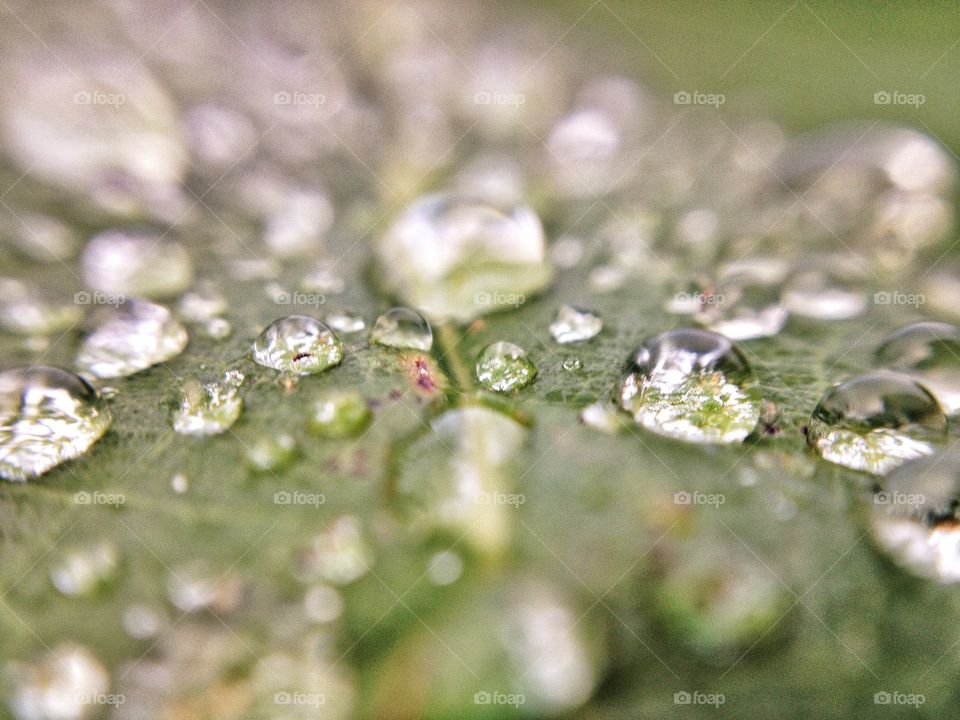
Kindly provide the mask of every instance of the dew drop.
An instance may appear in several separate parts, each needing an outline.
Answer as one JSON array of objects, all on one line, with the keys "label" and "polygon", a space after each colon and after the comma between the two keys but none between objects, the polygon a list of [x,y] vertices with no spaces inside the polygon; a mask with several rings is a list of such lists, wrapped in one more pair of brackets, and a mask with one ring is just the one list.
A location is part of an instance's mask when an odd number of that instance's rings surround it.
[{"label": "dew drop", "polygon": [[583,368],[583,364],[580,358],[575,357],[573,358],[568,358],[563,361],[562,364],[563,369],[569,371],[575,371],[579,370]]},{"label": "dew drop", "polygon": [[363,331],[366,327],[366,323],[362,317],[344,313],[332,313],[327,316],[326,321],[329,326],[335,331],[346,334],[353,334]]},{"label": "dew drop", "polygon": [[274,255],[283,258],[313,254],[321,250],[324,237],[332,224],[334,215],[333,207],[326,195],[315,191],[296,190],[285,196],[280,205],[267,219],[264,235],[264,241]]},{"label": "dew drop", "polygon": [[371,331],[370,336],[371,341],[380,345],[396,348],[418,350],[426,353],[432,348],[433,340],[433,333],[429,322],[421,315],[412,309],[404,307],[396,307],[387,311],[378,317]]},{"label": "dew drop", "polygon": [[459,554],[451,550],[446,550],[435,553],[428,561],[427,568],[427,576],[433,584],[440,586],[450,585],[461,576],[463,569],[463,561]]},{"label": "dew drop", "polygon": [[195,561],[179,567],[169,573],[167,585],[168,596],[173,605],[183,612],[195,612],[211,607],[216,613],[230,613],[238,607],[244,590],[244,584],[241,578],[233,574],[216,572],[203,561]]},{"label": "dew drop", "polygon": [[0,278],[0,328],[20,335],[35,336],[50,335],[65,331],[79,322],[82,317],[81,308],[75,304],[50,301],[18,280]]},{"label": "dew drop", "polygon": [[798,316],[821,320],[843,320],[858,317],[866,311],[868,304],[868,296],[862,286],[863,266],[852,261],[846,261],[836,258],[823,258],[822,261],[826,268],[812,268],[802,270],[793,276],[784,289],[782,297],[783,303],[788,311]]},{"label": "dew drop", "polygon": [[304,599],[304,610],[306,615],[311,621],[319,623],[330,623],[340,617],[344,609],[344,601],[339,591],[328,585],[321,584],[311,587],[307,592]]},{"label": "dew drop", "polygon": [[181,244],[165,238],[163,234],[155,232],[110,230],[93,237],[87,244],[83,254],[84,279],[87,285],[97,291],[129,297],[164,298],[178,295],[188,288],[192,280],[192,263],[189,253]]},{"label": "dew drop", "polygon": [[50,571],[51,581],[58,591],[69,597],[88,596],[109,584],[114,577],[118,567],[119,559],[117,548],[110,542],[99,542],[67,550],[54,564]]},{"label": "dew drop", "polygon": [[906,375],[892,372],[878,371],[850,379],[833,387],[815,407],[807,432],[808,443],[825,459],[842,466],[883,476],[904,462],[935,452],[931,442],[945,435],[947,420],[940,406],[928,390]]},{"label": "dew drop", "polygon": [[501,207],[488,202],[436,193],[418,199],[401,215],[380,240],[377,247],[382,282],[388,292],[432,317],[469,321],[480,315],[518,305],[528,296],[543,290],[551,282],[552,270],[546,259],[544,232],[539,219],[532,209],[524,205]]},{"label": "dew drop", "polygon": [[569,305],[564,305],[559,308],[555,321],[549,327],[550,333],[558,343],[565,344],[581,342],[592,339],[602,330],[603,322],[601,318],[592,312],[578,309]]},{"label": "dew drop", "polygon": [[309,421],[309,429],[313,432],[324,437],[338,438],[355,436],[364,430],[370,422],[372,414],[363,397],[358,392],[350,391],[330,393],[317,402]]},{"label": "dew drop", "polygon": [[265,473],[276,473],[282,470],[290,464],[296,456],[297,446],[295,439],[291,436],[286,434],[273,435],[258,438],[245,448],[246,461],[255,471]]},{"label": "dew drop", "polygon": [[166,623],[162,612],[150,606],[142,604],[135,604],[128,607],[124,612],[122,622],[124,629],[130,637],[139,640],[143,640],[155,637],[160,633]]},{"label": "dew drop", "polygon": [[696,329],[674,329],[649,339],[631,357],[629,370],[619,389],[619,402],[638,424],[658,434],[693,443],[734,443],[743,441],[754,429],[760,417],[760,398],[753,373],[742,353],[729,339],[717,333]]},{"label": "dew drop", "polygon": [[344,356],[342,344],[333,332],[323,323],[311,316],[293,315],[276,320],[265,329],[255,341],[252,349],[253,359],[259,364],[288,374],[305,375],[319,373],[339,364]]},{"label": "dew drop", "polygon": [[587,406],[579,413],[579,420],[585,425],[595,430],[609,434],[615,434],[621,429],[622,425],[621,419],[622,415],[617,412],[616,408],[608,404],[598,402]]},{"label": "dew drop", "polygon": [[222,433],[232,426],[240,416],[243,405],[242,399],[236,386],[223,382],[203,384],[197,381],[190,381],[184,384],[182,392],[183,396],[180,404],[173,417],[173,428],[178,433],[195,437],[203,437]]},{"label": "dew drop", "polygon": [[486,389],[505,393],[524,388],[534,381],[538,371],[535,365],[528,359],[524,350],[515,344],[501,341],[489,345],[480,352],[476,364],[476,373],[478,381]]},{"label": "dew drop", "polygon": [[6,666],[12,689],[9,702],[13,715],[21,720],[83,720],[96,714],[98,706],[92,699],[105,695],[109,689],[110,681],[108,672],[97,658],[85,647],[72,643],[62,643],[47,652],[35,663],[11,662]]},{"label": "dew drop", "polygon": [[189,479],[184,473],[177,473],[172,476],[170,483],[172,491],[179,495],[185,494],[189,489]]},{"label": "dew drop", "polygon": [[314,537],[310,545],[300,558],[300,572],[304,578],[310,580],[321,579],[336,585],[346,585],[355,581],[367,573],[373,562],[373,556],[364,538],[360,522],[355,516],[347,515],[337,519],[322,533]]},{"label": "dew drop", "polygon": [[20,482],[39,476],[62,462],[82,456],[106,431],[113,420],[110,410],[93,387],[80,377],[61,369],[42,366],[7,371],[0,374],[0,477]]},{"label": "dew drop", "polygon": [[184,327],[174,319],[166,308],[144,301],[135,300],[126,302],[118,309],[116,314],[101,325],[85,339],[79,351],[76,362],[79,368],[100,378],[125,377],[171,359],[183,351],[189,338]]},{"label": "dew drop", "polygon": [[910,375],[932,392],[948,415],[952,417],[960,410],[960,328],[948,323],[927,321],[909,324],[893,332],[881,343],[876,352],[876,360],[886,367]]}]

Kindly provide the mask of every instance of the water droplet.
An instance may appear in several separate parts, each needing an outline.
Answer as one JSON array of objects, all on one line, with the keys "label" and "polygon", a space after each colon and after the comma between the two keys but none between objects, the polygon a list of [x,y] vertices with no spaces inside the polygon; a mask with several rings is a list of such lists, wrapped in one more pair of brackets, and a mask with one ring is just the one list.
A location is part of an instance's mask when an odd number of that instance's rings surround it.
[{"label": "water droplet", "polygon": [[558,343],[563,344],[582,342],[593,338],[602,330],[603,322],[599,316],[589,311],[581,310],[569,305],[562,305],[559,310],[555,320],[549,327],[550,333]]},{"label": "water droplet", "polygon": [[304,599],[304,611],[308,618],[314,622],[321,623],[329,623],[341,616],[344,608],[344,602],[340,593],[334,588],[328,585],[315,585],[308,590]]},{"label": "water droplet", "polygon": [[578,358],[574,357],[575,358],[568,358],[563,360],[562,365],[563,369],[569,371],[576,371],[582,369],[583,365],[582,361]]},{"label": "water droplet", "polygon": [[185,494],[189,488],[189,480],[185,474],[181,473],[177,473],[172,476],[170,483],[171,488],[176,494],[181,495]]},{"label": "water droplet", "polygon": [[91,385],[81,378],[64,370],[42,366],[7,371],[0,374],[0,476],[9,480],[22,481],[39,476],[62,462],[82,456],[109,428],[112,420],[110,410]]},{"label": "water droplet", "polygon": [[389,347],[417,350],[427,352],[432,348],[433,340],[433,333],[429,322],[421,315],[412,309],[403,307],[396,307],[387,311],[378,317],[371,331],[370,338],[372,342]]},{"label": "water droplet", "polygon": [[267,473],[277,473],[289,465],[295,457],[297,452],[297,445],[295,440],[292,436],[285,434],[280,434],[275,436],[259,437],[251,444],[245,448],[246,460],[255,471]]},{"label": "water droplet", "polygon": [[853,260],[830,257],[818,259],[825,267],[805,269],[797,273],[785,287],[782,298],[784,306],[792,313],[798,316],[822,320],[842,320],[858,317],[866,311],[868,304],[868,296],[862,285],[864,265]]},{"label": "water droplet", "polygon": [[580,262],[584,255],[584,244],[581,239],[574,237],[563,237],[556,240],[549,248],[549,255],[551,260],[558,268],[565,269],[570,269],[576,267]]},{"label": "water droplet", "polygon": [[332,329],[345,334],[351,334],[361,332],[366,328],[366,324],[363,318],[345,313],[330,313],[326,319],[327,323]]},{"label": "water droplet", "polygon": [[616,265],[602,265],[593,269],[589,276],[589,281],[591,288],[600,293],[607,293],[615,291],[621,288],[628,278],[628,271],[623,267]]},{"label": "water droplet", "polygon": [[101,292],[131,297],[164,298],[178,295],[188,288],[192,280],[192,261],[186,249],[178,243],[165,238],[161,233],[112,230],[97,235],[88,242],[83,254],[84,279],[88,286]]},{"label": "water droplet", "polygon": [[161,611],[144,604],[135,604],[128,607],[124,612],[122,622],[125,631],[134,639],[143,640],[155,637],[161,632],[166,622],[164,615]]},{"label": "water droplet", "polygon": [[70,549],[63,554],[50,570],[50,577],[53,584],[64,595],[72,597],[91,595],[108,584],[115,575],[119,561],[117,549],[111,542],[98,542],[86,546]]},{"label": "water droplet", "polygon": [[328,261],[321,261],[306,275],[302,279],[300,285],[304,291],[313,293],[340,294],[346,289],[346,282],[337,272],[334,264]]},{"label": "water droplet", "polygon": [[203,437],[222,433],[232,426],[240,416],[243,404],[238,388],[224,382],[202,384],[197,381],[191,381],[184,384],[182,401],[173,418],[173,428],[177,433],[198,437]]},{"label": "water droplet", "polygon": [[322,579],[335,585],[347,585],[362,577],[369,569],[373,561],[372,555],[363,536],[360,522],[356,517],[348,515],[337,519],[321,534],[312,539],[312,543],[300,559],[300,572],[307,580]]},{"label": "water droplet", "polygon": [[218,292],[210,287],[206,287],[203,291],[189,292],[183,295],[178,304],[178,312],[181,318],[187,322],[198,323],[203,323],[223,314],[228,310],[227,300]]},{"label": "water droplet", "polygon": [[31,336],[48,335],[63,332],[79,322],[82,317],[81,309],[78,305],[50,301],[18,280],[0,278],[0,327],[14,333]]},{"label": "water droplet", "polygon": [[826,460],[853,469],[883,476],[905,461],[935,452],[931,441],[945,436],[947,420],[936,400],[926,389],[908,376],[897,373],[880,371],[856,377],[834,386],[815,407],[808,429],[808,442]]},{"label": "water droplet", "polygon": [[47,652],[36,663],[9,662],[6,669],[10,677],[11,692],[9,703],[14,716],[21,720],[81,720],[93,716],[99,706],[90,700],[107,694],[110,684],[109,674],[99,660],[84,647],[73,643],[62,643]]},{"label": "water droplet", "polygon": [[449,585],[456,581],[461,575],[463,570],[463,561],[459,554],[451,550],[446,550],[434,554],[428,561],[427,570],[427,576],[433,584],[441,586]]},{"label": "water droplet", "polygon": [[332,225],[334,216],[333,206],[324,194],[310,190],[295,190],[285,195],[279,207],[267,219],[263,239],[273,254],[279,257],[289,257],[319,252],[325,235]]},{"label": "water droplet", "polygon": [[716,286],[712,301],[701,305],[696,315],[697,321],[706,325],[712,330],[735,340],[743,340],[774,336],[782,330],[790,314],[781,302],[779,286],[768,282],[766,277],[752,268],[740,268],[726,272]]},{"label": "water droplet", "polygon": [[960,328],[947,323],[927,321],[909,324],[895,331],[884,340],[876,351],[876,359],[882,365],[909,375],[917,380],[933,393],[948,415],[952,416],[960,410]]},{"label": "water droplet", "polygon": [[372,415],[362,395],[357,392],[349,391],[329,393],[317,403],[309,422],[309,427],[311,431],[325,437],[336,438],[355,436],[368,426]]},{"label": "water droplet", "polygon": [[578,419],[587,426],[604,433],[611,434],[617,433],[622,428],[621,418],[621,414],[617,412],[616,408],[604,403],[597,402],[587,406],[581,412]]},{"label": "water droplet", "polygon": [[518,305],[527,297],[542,290],[550,283],[552,272],[545,256],[545,242],[540,220],[532,209],[523,205],[502,208],[483,201],[439,194],[426,196],[414,202],[399,218],[381,239],[377,247],[385,289],[410,305],[422,309],[428,316],[468,321],[482,314]]},{"label": "water droplet", "polygon": [[216,572],[203,561],[196,561],[179,567],[170,573],[167,584],[167,591],[171,602],[182,612],[195,612],[211,607],[216,613],[230,613],[238,607],[244,590],[244,582],[235,574]]},{"label": "water droplet", "polygon": [[620,387],[619,398],[621,406],[630,413],[638,424],[661,435],[696,443],[739,443],[753,431],[760,417],[760,398],[753,373],[742,353],[730,340],[720,334],[698,329],[675,329],[646,340],[631,358],[630,368]]},{"label": "water droplet", "polygon": [[883,488],[871,498],[871,534],[876,545],[899,565],[917,575],[934,579],[942,583],[960,583],[960,516],[957,511],[960,500],[960,451],[952,447],[940,454],[919,459],[895,469],[883,481]]},{"label": "water droplet", "polygon": [[527,358],[524,350],[518,346],[508,342],[500,342],[489,345],[480,352],[476,364],[476,377],[484,388],[498,392],[508,392],[521,389],[533,382],[538,371],[535,365]]},{"label": "water droplet", "polygon": [[76,360],[78,367],[100,378],[112,378],[129,376],[152,366],[169,360],[179,354],[186,346],[188,338],[185,328],[173,318],[170,312],[164,307],[143,301],[136,300],[127,302],[118,309],[116,314],[101,325],[83,341]]},{"label": "water droplet", "polygon": [[36,261],[42,262],[65,261],[75,254],[79,246],[79,241],[74,231],[68,226],[55,218],[40,214],[18,211],[7,235],[16,248]]},{"label": "water droplet", "polygon": [[305,375],[319,373],[339,364],[343,358],[343,347],[336,335],[323,323],[313,317],[293,315],[276,320],[265,329],[254,343],[252,351],[254,360],[259,364],[288,374]]}]

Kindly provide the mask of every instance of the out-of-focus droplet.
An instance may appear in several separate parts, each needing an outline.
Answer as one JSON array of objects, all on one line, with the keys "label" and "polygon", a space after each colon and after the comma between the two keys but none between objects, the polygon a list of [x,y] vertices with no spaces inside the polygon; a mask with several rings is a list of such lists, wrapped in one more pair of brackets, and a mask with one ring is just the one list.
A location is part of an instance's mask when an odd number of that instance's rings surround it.
[{"label": "out-of-focus droplet", "polygon": [[189,489],[189,485],[190,485],[188,477],[182,473],[177,473],[172,476],[170,483],[171,488],[176,494],[181,495],[185,494]]},{"label": "out-of-focus droplet", "polygon": [[396,307],[387,311],[378,317],[370,333],[371,342],[390,347],[416,350],[427,352],[432,348],[433,340],[433,333],[429,322],[421,315],[412,309],[404,307]]},{"label": "out-of-focus droplet", "polygon": [[345,334],[352,334],[362,332],[366,327],[365,321],[362,317],[346,313],[338,312],[327,315],[326,320],[327,324],[335,331]]},{"label": "out-of-focus droplet", "polygon": [[255,341],[252,350],[253,358],[258,364],[288,374],[305,375],[319,373],[339,364],[344,356],[342,344],[336,336],[325,324],[309,316],[293,315],[276,320],[267,327]]},{"label": "out-of-focus droplet", "polygon": [[576,357],[568,358],[563,361],[562,364],[563,369],[569,371],[577,371],[583,368],[583,364],[580,358]]},{"label": "out-of-focus droplet", "polygon": [[603,322],[599,316],[592,312],[579,309],[569,305],[564,305],[559,308],[555,321],[549,327],[550,333],[558,343],[563,344],[582,342],[593,338],[602,330]]},{"label": "out-of-focus droplet", "polygon": [[608,404],[598,402],[587,406],[579,413],[579,420],[585,425],[596,430],[609,434],[616,434],[622,427],[621,414],[617,412],[616,408]]},{"label": "out-of-focus droplet", "polygon": [[278,473],[291,463],[297,454],[297,445],[295,439],[287,434],[261,436],[245,447],[245,457],[248,464],[257,472],[270,473]]},{"label": "out-of-focus droplet", "polygon": [[342,294],[346,288],[346,282],[340,273],[338,273],[335,264],[327,260],[319,261],[301,280],[300,285],[305,292],[329,294]]},{"label": "out-of-focus droplet", "polygon": [[760,417],[760,397],[752,370],[739,349],[727,338],[719,334],[697,329],[675,329],[649,339],[631,356],[629,370],[620,387],[619,400],[622,407],[631,414],[638,424],[659,434],[694,443],[734,443],[743,441],[754,429]]},{"label": "out-of-focus droplet", "polygon": [[381,279],[386,290],[407,303],[422,310],[430,317],[468,321],[480,315],[521,304],[527,296],[540,292],[550,283],[552,272],[546,260],[544,235],[539,219],[533,210],[523,205],[501,208],[486,202],[440,194],[426,196],[414,202],[395,222],[379,241],[377,251],[382,270]]},{"label": "out-of-focus droplet", "polygon": [[242,412],[243,404],[238,388],[225,382],[218,382],[203,384],[196,381],[190,381],[184,384],[181,401],[173,417],[173,428],[179,434],[197,437],[204,437],[223,433],[234,424]]},{"label": "out-of-focus droplet", "polygon": [[172,317],[171,313],[164,307],[143,301],[133,300],[122,304],[113,316],[101,325],[85,339],[78,353],[76,363],[80,369],[100,378],[112,378],[129,376],[157,364],[168,361],[182,352],[188,342],[188,335],[184,327]]},{"label": "out-of-focus droplet", "polygon": [[[82,317],[80,304],[50,301],[20,281],[6,278],[0,278],[0,328],[22,335],[31,336],[51,335],[65,331],[79,322]],[[78,298],[82,300],[82,294],[78,293]]]},{"label": "out-of-focus droplet", "polygon": [[304,599],[304,610],[308,618],[314,622],[321,623],[330,623],[340,617],[344,609],[344,601],[339,591],[331,586],[320,584],[312,587],[308,590]]},{"label": "out-of-focus droplet", "polygon": [[118,230],[110,230],[93,237],[87,244],[83,254],[84,280],[88,286],[100,292],[128,297],[166,298],[178,295],[188,288],[193,278],[192,260],[186,248],[158,232]]},{"label": "out-of-focus droplet", "polygon": [[30,258],[40,262],[62,262],[74,256],[80,245],[79,239],[74,230],[56,218],[47,215],[25,212],[17,212],[11,219],[6,233],[15,247]]},{"label": "out-of-focus droplet", "polygon": [[36,477],[65,461],[80,457],[106,432],[112,421],[111,412],[94,388],[81,378],[64,370],[42,366],[0,372],[0,477],[10,480],[23,481]]},{"label": "out-of-focus droplet", "polygon": [[945,436],[947,420],[942,409],[929,391],[908,376],[897,373],[879,371],[850,379],[833,387],[816,406],[810,421],[807,434],[808,443],[825,459],[842,466],[883,476],[905,462],[934,452],[933,442]]},{"label": "out-of-focus droplet", "polygon": [[348,585],[367,573],[373,563],[373,555],[364,538],[360,522],[356,517],[347,515],[337,519],[322,533],[314,538],[312,542],[300,558],[300,572],[305,579],[311,580],[322,579],[335,585]]},{"label": "out-of-focus droplet", "polygon": [[445,550],[434,554],[429,558],[427,568],[427,576],[433,584],[441,586],[449,585],[456,581],[461,575],[463,570],[463,561],[459,554],[451,550]]},{"label": "out-of-focus droplet", "polygon": [[123,614],[122,621],[124,629],[130,637],[139,640],[145,640],[155,637],[160,634],[166,622],[163,611],[144,604],[134,604],[126,608]]},{"label": "out-of-focus droplet", "polygon": [[176,568],[170,572],[167,583],[167,593],[172,604],[183,612],[195,612],[208,608],[217,613],[229,613],[237,609],[241,601],[244,589],[244,584],[241,578],[231,573],[216,572],[202,561],[196,561]]},{"label": "out-of-focus droplet", "polygon": [[74,597],[91,595],[111,582],[115,575],[119,562],[119,555],[117,549],[112,543],[103,541],[68,549],[55,562],[50,571],[50,578],[57,590],[67,596]]},{"label": "out-of-focus droplet", "polygon": [[287,195],[280,206],[267,219],[264,234],[264,241],[273,254],[282,258],[316,254],[322,249],[323,241],[333,222],[333,207],[326,195],[314,191],[298,190]]},{"label": "out-of-focus droplet", "polygon": [[325,437],[338,438],[355,436],[364,430],[370,422],[372,414],[366,402],[360,393],[353,391],[331,392],[319,400],[309,421],[309,428],[312,432]]},{"label": "out-of-focus droplet", "polygon": [[794,274],[783,290],[782,301],[787,310],[797,316],[820,320],[844,320],[858,317],[866,311],[869,298],[864,286],[864,266],[861,260],[824,257],[820,260],[822,267],[809,267]]},{"label": "out-of-focus droplet", "polygon": [[100,706],[98,702],[106,695],[110,686],[109,674],[99,660],[85,647],[72,643],[62,643],[49,650],[35,663],[10,662],[7,666],[12,688],[7,702],[13,714],[19,720],[84,720],[94,715]]},{"label": "out-of-focus droplet", "polygon": [[489,345],[481,351],[476,362],[476,377],[484,388],[498,392],[509,392],[521,389],[532,383],[538,372],[537,368],[527,357],[525,351],[515,344],[501,341]]},{"label": "out-of-focus droplet", "polygon": [[933,393],[949,417],[960,411],[960,328],[948,323],[925,321],[908,324],[886,337],[876,351],[877,362],[891,369],[910,375]]}]

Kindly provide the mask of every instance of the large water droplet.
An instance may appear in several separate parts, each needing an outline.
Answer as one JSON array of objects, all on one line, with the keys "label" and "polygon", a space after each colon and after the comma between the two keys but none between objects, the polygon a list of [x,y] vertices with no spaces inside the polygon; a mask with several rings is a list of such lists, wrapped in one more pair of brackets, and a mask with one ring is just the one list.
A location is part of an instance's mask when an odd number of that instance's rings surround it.
[{"label": "large water droplet", "polygon": [[484,388],[499,392],[508,392],[521,389],[533,382],[538,371],[535,365],[528,359],[524,350],[515,344],[500,341],[489,345],[480,352],[476,364],[477,379]]},{"label": "large water droplet", "polygon": [[7,665],[12,690],[8,701],[13,714],[21,720],[81,720],[93,716],[100,706],[96,702],[103,699],[109,688],[110,681],[109,674],[97,658],[84,647],[73,643],[63,643],[50,650],[34,663],[12,662]]},{"label": "large water droplet", "polygon": [[285,373],[303,375],[319,373],[340,363],[344,356],[342,344],[333,332],[322,322],[309,316],[293,315],[276,320],[267,327],[256,340],[252,349],[253,359],[259,364]]},{"label": "large water droplet", "polygon": [[382,281],[389,292],[432,317],[467,321],[482,314],[519,305],[526,297],[544,289],[551,281],[551,269],[546,260],[544,235],[537,213],[524,205],[502,208],[483,201],[440,194],[426,196],[413,203],[398,219],[378,243],[377,249],[382,270]]},{"label": "large water droplet", "polygon": [[178,295],[188,288],[192,279],[192,261],[186,249],[177,242],[164,238],[162,234],[153,232],[111,230],[97,235],[88,242],[83,254],[84,279],[89,287],[104,293],[153,298],[163,298]]},{"label": "large water droplet", "polygon": [[877,349],[876,356],[878,362],[892,369],[908,374],[916,379],[932,392],[948,415],[953,416],[960,408],[960,328],[947,323],[926,321],[909,324],[890,334]]},{"label": "large water droplet", "polygon": [[582,342],[593,338],[602,330],[603,322],[599,316],[589,311],[581,310],[569,305],[563,305],[559,310],[555,320],[549,327],[550,333],[558,343],[563,344]]},{"label": "large water droplet", "polygon": [[371,331],[370,338],[372,342],[382,345],[391,347],[418,350],[424,352],[430,351],[433,343],[433,335],[431,326],[425,318],[410,308],[396,307],[387,311],[378,317]]},{"label": "large water droplet", "polygon": [[948,422],[943,411],[929,391],[907,375],[882,371],[859,376],[834,386],[815,407],[808,429],[808,441],[826,460],[852,469],[866,471],[876,475],[884,475],[908,460],[933,453],[934,448],[931,442],[944,436]]},{"label": "large water droplet", "polygon": [[871,506],[871,534],[877,546],[898,564],[915,574],[945,583],[960,582],[960,456],[960,450],[952,447],[940,454],[920,459],[893,470],[883,481],[883,489],[873,495]]},{"label": "large water droplet", "polygon": [[0,476],[9,480],[23,481],[40,475],[64,461],[81,456],[110,426],[112,419],[109,409],[93,387],[77,375],[55,368],[35,366],[27,369],[10,370],[0,374]]},{"label": "large water droplet", "polygon": [[243,406],[242,399],[236,386],[225,381],[205,384],[193,380],[184,384],[182,401],[173,416],[173,428],[177,433],[198,437],[203,437],[222,433],[232,426],[240,416]]},{"label": "large water droplet", "polygon": [[101,378],[111,378],[128,376],[175,357],[185,348],[188,338],[185,328],[173,318],[170,312],[164,307],[143,301],[134,300],[124,303],[115,314],[85,339],[79,351],[76,362],[79,368]]},{"label": "large water droplet", "polygon": [[71,549],[65,552],[53,566],[50,572],[51,581],[58,590],[65,595],[73,597],[90,595],[106,585],[112,580],[116,572],[119,560],[117,548],[110,542],[99,542]]},{"label": "large water droplet", "polygon": [[363,397],[358,392],[349,391],[330,393],[318,402],[309,422],[309,427],[311,431],[325,437],[337,438],[353,436],[358,434],[369,424],[372,414]]},{"label": "large water droplet", "polygon": [[649,339],[631,357],[629,370],[620,387],[619,398],[622,407],[632,414],[638,424],[657,433],[688,442],[703,443],[739,443],[753,431],[760,417],[760,397],[752,370],[739,349],[726,337],[709,331],[696,329],[674,329]]}]

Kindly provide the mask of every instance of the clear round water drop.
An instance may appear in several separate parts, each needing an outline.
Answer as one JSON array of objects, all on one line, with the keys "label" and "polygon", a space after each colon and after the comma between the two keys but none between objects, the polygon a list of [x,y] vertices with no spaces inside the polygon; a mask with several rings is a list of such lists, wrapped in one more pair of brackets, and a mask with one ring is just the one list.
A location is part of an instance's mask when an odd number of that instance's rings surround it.
[{"label": "clear round water drop", "polygon": [[597,314],[568,305],[563,305],[558,311],[555,321],[549,327],[550,333],[559,344],[567,344],[587,341],[599,334],[603,326],[603,321]]},{"label": "clear round water drop", "polygon": [[51,567],[50,576],[53,585],[63,594],[70,597],[87,596],[94,594],[97,590],[106,586],[115,576],[119,562],[119,554],[116,546],[109,542],[98,542],[66,550]]},{"label": "clear round water drop", "polygon": [[573,357],[571,358],[567,358],[562,362],[562,366],[564,370],[571,371],[577,371],[583,368],[583,364],[579,357]]},{"label": "clear round water drop", "polygon": [[164,298],[178,295],[189,287],[193,276],[192,262],[189,253],[180,243],[164,237],[163,233],[148,231],[110,230],[95,236],[88,242],[83,254],[84,279],[88,286],[103,293],[117,294],[129,297]]},{"label": "clear round water drop", "polygon": [[267,327],[254,342],[252,353],[254,361],[260,365],[288,374],[305,375],[319,373],[339,364],[343,359],[344,354],[341,342],[325,324],[310,316],[293,315],[276,320]]},{"label": "clear round water drop", "polygon": [[59,464],[83,455],[110,427],[112,416],[108,407],[93,387],[80,377],[61,369],[42,366],[0,372],[0,477],[15,481],[23,481],[39,476]]},{"label": "clear round water drop", "polygon": [[396,307],[387,311],[378,317],[371,331],[370,336],[371,341],[377,344],[390,347],[428,352],[432,348],[433,340],[433,333],[429,322],[421,315],[412,309],[404,307]]},{"label": "clear round water drop", "polygon": [[242,412],[243,402],[237,387],[226,382],[218,382],[203,384],[195,380],[185,383],[180,404],[173,416],[173,428],[179,434],[197,437],[203,437],[223,433],[234,424]]},{"label": "clear round water drop", "polygon": [[517,306],[527,297],[544,290],[552,279],[551,265],[547,260],[544,234],[538,215],[524,204],[502,207],[490,202],[447,194],[434,194],[417,199],[394,223],[378,242],[377,251],[383,285],[388,292],[412,306],[422,309],[430,317],[468,321],[486,313]]},{"label": "clear round water drop", "polygon": [[941,453],[919,459],[895,469],[882,482],[882,487],[870,497],[870,532],[875,545],[895,563],[913,574],[947,584],[960,582],[960,451],[954,446]]},{"label": "clear round water drop", "polygon": [[326,318],[327,324],[335,331],[346,334],[351,334],[361,332],[366,328],[366,322],[362,317],[340,312],[330,313]]},{"label": "clear round water drop", "polygon": [[126,302],[117,310],[116,314],[101,325],[85,339],[78,353],[76,363],[80,369],[100,378],[112,378],[129,376],[157,364],[168,361],[182,352],[188,341],[186,329],[176,320],[166,308],[144,301],[135,300]]},{"label": "clear round water drop", "polygon": [[946,412],[951,417],[960,411],[960,328],[948,323],[925,321],[908,324],[893,332],[882,341],[875,354],[877,362],[887,367],[910,375],[932,392]]},{"label": "clear round water drop", "polygon": [[932,394],[909,376],[893,372],[879,371],[855,377],[835,386],[823,397],[814,410],[807,431],[808,442],[824,459],[842,466],[883,476],[905,462],[935,452],[934,442],[944,437],[948,419]]},{"label": "clear round water drop", "polygon": [[481,351],[476,362],[476,376],[481,385],[486,389],[505,393],[524,388],[533,382],[538,371],[535,365],[527,357],[525,351],[515,344],[501,341],[489,345]]},{"label": "clear round water drop", "polygon": [[326,437],[337,438],[355,436],[367,427],[372,417],[372,413],[362,395],[354,390],[330,393],[317,402],[309,421],[309,429],[316,434]]},{"label": "clear round water drop", "polygon": [[759,420],[761,407],[760,397],[753,372],[740,350],[725,336],[702,329],[673,329],[647,340],[631,357],[627,374],[620,384],[618,397],[621,407],[632,415],[637,424],[659,434],[688,442],[725,444],[741,442],[753,431]]}]

